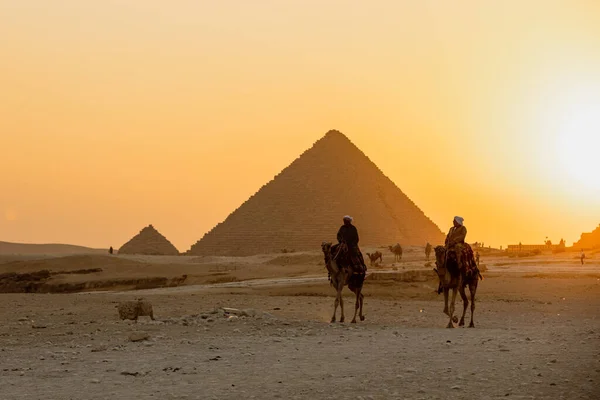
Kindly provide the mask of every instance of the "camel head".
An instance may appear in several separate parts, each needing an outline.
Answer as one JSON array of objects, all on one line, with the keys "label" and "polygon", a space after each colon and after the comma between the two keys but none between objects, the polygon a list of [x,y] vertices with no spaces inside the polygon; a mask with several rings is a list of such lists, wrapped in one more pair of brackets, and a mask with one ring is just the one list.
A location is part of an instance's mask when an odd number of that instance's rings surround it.
[{"label": "camel head", "polygon": [[323,253],[325,254],[329,254],[330,250],[331,250],[332,244],[331,242],[322,242],[322,245],[321,245]]}]

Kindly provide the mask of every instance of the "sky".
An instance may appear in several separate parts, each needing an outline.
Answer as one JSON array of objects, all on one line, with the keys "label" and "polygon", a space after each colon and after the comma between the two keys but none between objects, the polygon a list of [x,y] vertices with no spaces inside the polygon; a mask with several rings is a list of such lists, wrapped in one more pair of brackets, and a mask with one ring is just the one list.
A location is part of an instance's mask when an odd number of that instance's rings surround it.
[{"label": "sky", "polygon": [[152,224],[181,251],[185,251],[330,129],[341,130],[445,232],[456,214],[464,217],[469,239],[495,246],[565,239],[568,245],[600,223],[600,1],[592,0],[353,1],[345,0],[161,1],[0,0],[0,225],[0,240],[33,243],[68,243],[96,247],[121,246],[147,224]]}]

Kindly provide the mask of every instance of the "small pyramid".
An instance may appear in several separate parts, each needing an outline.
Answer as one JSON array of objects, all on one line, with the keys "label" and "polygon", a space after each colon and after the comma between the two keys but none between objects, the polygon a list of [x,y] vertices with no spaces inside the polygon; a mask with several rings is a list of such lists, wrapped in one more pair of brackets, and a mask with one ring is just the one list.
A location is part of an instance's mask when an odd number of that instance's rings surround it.
[{"label": "small pyramid", "polygon": [[140,233],[135,236],[121,247],[118,252],[120,254],[131,254],[154,255],[179,255],[179,251],[161,234],[151,225],[140,230]]},{"label": "small pyramid", "polygon": [[243,256],[264,253],[278,252],[283,249],[308,250],[320,249],[322,241],[335,241],[337,231],[342,223],[342,217],[347,214],[352,215],[359,232],[361,246],[393,245],[398,242],[404,245],[424,245],[428,243],[443,243],[444,235],[436,225],[361,151],[341,132],[332,129],[260,190],[209,232],[187,252],[193,255],[224,255]]}]

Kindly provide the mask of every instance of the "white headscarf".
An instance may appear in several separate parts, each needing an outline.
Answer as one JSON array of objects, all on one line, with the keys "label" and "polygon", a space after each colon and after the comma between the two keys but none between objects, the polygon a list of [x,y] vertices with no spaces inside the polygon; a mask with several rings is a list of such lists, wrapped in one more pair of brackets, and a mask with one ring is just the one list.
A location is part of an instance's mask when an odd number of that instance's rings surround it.
[{"label": "white headscarf", "polygon": [[351,223],[353,220],[353,218],[351,216],[347,215],[343,217],[343,220],[349,220]]},{"label": "white headscarf", "polygon": [[464,221],[464,218],[463,218],[459,216],[455,216],[454,219],[454,221],[458,223],[458,224],[462,226]]}]

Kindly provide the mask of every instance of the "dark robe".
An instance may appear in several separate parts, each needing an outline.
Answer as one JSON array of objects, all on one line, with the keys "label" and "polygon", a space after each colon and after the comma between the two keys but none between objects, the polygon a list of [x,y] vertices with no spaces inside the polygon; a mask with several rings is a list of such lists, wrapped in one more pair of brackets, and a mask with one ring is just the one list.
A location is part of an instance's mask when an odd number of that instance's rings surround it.
[{"label": "dark robe", "polygon": [[359,241],[359,236],[356,227],[351,224],[343,224],[340,228],[337,234],[337,239],[339,243],[345,242],[350,248],[357,246]]},{"label": "dark robe", "polygon": [[[351,224],[343,224],[339,230],[337,235],[337,239],[340,244],[345,243],[348,247],[348,253],[344,255],[344,259],[342,262],[352,267],[353,271],[359,273],[366,273],[366,265],[364,261],[364,258],[358,246],[359,236],[356,227]],[[339,244],[334,247],[337,248]]]},{"label": "dark robe", "polygon": [[450,230],[447,236],[445,243],[447,249],[451,249],[457,244],[464,244],[467,233],[467,230],[465,226],[454,227],[454,225]]}]

